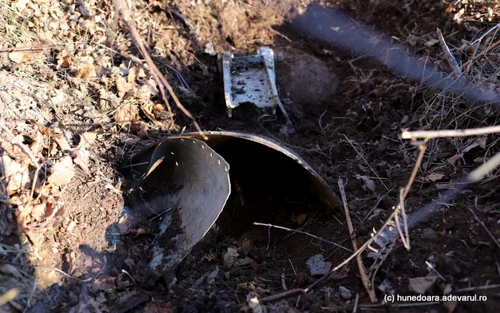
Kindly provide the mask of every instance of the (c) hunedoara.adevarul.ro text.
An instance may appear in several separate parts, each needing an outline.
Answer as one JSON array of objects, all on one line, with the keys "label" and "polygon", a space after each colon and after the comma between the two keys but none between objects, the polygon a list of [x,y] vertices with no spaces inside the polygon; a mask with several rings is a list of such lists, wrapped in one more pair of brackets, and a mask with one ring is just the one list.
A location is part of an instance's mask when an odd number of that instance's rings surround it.
[{"label": "(c) hunedoara.adevarul.ro text", "polygon": [[446,302],[450,301],[463,302],[482,302],[487,301],[487,296],[474,294],[475,295],[451,295],[453,294],[439,296],[437,295],[407,295],[389,294],[385,294],[384,297],[385,302],[389,303],[404,302]]}]

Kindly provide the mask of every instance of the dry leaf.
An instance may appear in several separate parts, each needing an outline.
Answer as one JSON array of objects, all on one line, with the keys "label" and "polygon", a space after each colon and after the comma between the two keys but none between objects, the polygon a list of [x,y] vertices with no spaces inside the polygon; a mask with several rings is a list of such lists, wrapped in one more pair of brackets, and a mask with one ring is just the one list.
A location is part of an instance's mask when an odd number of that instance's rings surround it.
[{"label": "dry leaf", "polygon": [[87,148],[94,144],[98,134],[98,132],[94,131],[92,132],[86,132],[80,135],[80,142],[78,146],[78,149],[83,148]]},{"label": "dry leaf", "polygon": [[139,121],[139,108],[137,104],[127,103],[123,105],[115,112],[114,117],[115,121],[120,124],[125,125],[123,124],[133,123]]},{"label": "dry leaf", "polygon": [[57,61],[57,65],[62,68],[69,68],[72,61],[72,58],[68,50],[67,49],[63,49],[56,57]]},{"label": "dry leaf", "polygon": [[18,142],[21,143],[24,141],[24,137],[21,135],[17,135],[15,141],[2,141],[1,143],[1,147],[3,151],[3,153],[8,155],[13,159],[17,161],[20,165],[27,166],[31,161],[24,151],[14,142]]},{"label": "dry leaf", "polygon": [[142,103],[141,108],[143,112],[149,120],[158,126],[162,124],[156,120],[156,118],[152,112],[153,105],[151,104],[143,104]]},{"label": "dry leaf", "polygon": [[128,83],[133,84],[135,81],[137,77],[137,68],[136,66],[132,66],[134,67],[130,68],[127,78]]},{"label": "dry leaf", "polygon": [[245,282],[237,284],[237,290],[250,291],[255,291],[256,289],[255,285],[254,285],[250,282]]},{"label": "dry leaf", "polygon": [[460,165],[459,162],[463,157],[463,154],[457,154],[447,159],[447,163],[448,162],[455,167],[458,167]]},{"label": "dry leaf", "polygon": [[89,169],[90,157],[90,152],[85,148],[80,148],[82,149],[75,150],[73,154],[73,162],[80,167],[83,172],[88,175],[90,175],[91,174]]},{"label": "dry leaf", "polygon": [[443,173],[435,172],[430,174],[425,177],[426,180],[434,182],[435,181],[442,179],[445,175]]},{"label": "dry leaf", "polygon": [[297,217],[296,221],[298,225],[302,225],[305,221],[307,217],[307,214],[301,214]]},{"label": "dry leaf", "polygon": [[486,149],[487,137],[485,136],[482,137],[480,137],[473,139],[469,139],[467,142],[468,145],[460,152],[463,154],[467,152],[468,152],[474,148],[479,147],[483,148],[481,149]]},{"label": "dry leaf", "polygon": [[[38,129],[41,133],[54,139],[58,146],[60,147],[61,151],[67,151],[71,150],[71,147],[62,133],[62,130],[58,128],[49,128],[39,124],[36,124]],[[50,153],[53,155],[55,153],[53,150],[54,153]]]},{"label": "dry leaf", "polygon": [[27,166],[24,166],[16,161],[12,159],[7,155],[3,154],[0,158],[0,165],[4,170],[5,176],[5,180],[8,194],[10,195],[18,191],[23,188],[27,188],[30,181],[30,178]]},{"label": "dry leaf", "polygon": [[357,174],[356,177],[357,179],[361,179],[364,183],[364,187],[365,187],[371,191],[375,191],[376,186],[373,180],[366,176]]},{"label": "dry leaf", "polygon": [[[39,48],[43,45],[40,43],[21,43],[16,45],[16,48],[24,49],[22,50],[14,51],[9,53],[8,56],[11,61],[19,64],[38,59],[43,56],[43,50]],[[32,48],[32,50],[28,49]]]},{"label": "dry leaf", "polygon": [[[32,206],[31,209],[30,213],[31,217],[37,221],[41,221],[47,219],[49,219],[55,216],[59,213],[59,207],[56,200],[54,197],[50,197],[42,203],[38,204]],[[27,207],[26,209],[28,210],[31,208]]]},{"label": "dry leaf", "polygon": [[119,77],[116,81],[116,86],[120,97],[124,95],[126,93],[133,89],[134,85],[131,83],[127,82],[127,80],[123,77]]},{"label": "dry leaf", "polygon": [[423,44],[427,47],[431,47],[438,43],[440,41],[437,39],[431,39],[425,42],[427,43]]},{"label": "dry leaf", "polygon": [[90,153],[89,148],[95,141],[97,137],[97,132],[87,132],[80,135],[80,141],[76,149],[73,154],[73,162],[81,168],[87,175],[91,174],[89,169],[90,157]]},{"label": "dry leaf", "polygon": [[138,71],[137,72],[137,78],[141,79],[147,76],[146,75],[146,74],[143,67],[139,67]]},{"label": "dry leaf", "polygon": [[311,276],[321,275],[325,275],[330,272],[330,271],[332,264],[331,262],[325,262],[324,257],[321,253],[316,255],[312,256],[307,260],[306,264],[310,271]]},{"label": "dry leaf", "polygon": [[76,71],[75,75],[77,78],[84,79],[91,79],[97,77],[93,58],[88,58],[86,63],[83,63]]},{"label": "dry leaf", "polygon": [[151,93],[153,96],[157,96],[159,94],[159,90],[157,86],[156,81],[153,79],[149,79],[147,82],[147,86],[151,87],[150,88]]},{"label": "dry leaf", "polygon": [[60,134],[59,136],[55,137],[54,136],[54,140],[57,144],[60,147],[61,151],[70,151],[71,149],[71,148],[65,137]]},{"label": "dry leaf", "polygon": [[145,139],[149,138],[148,128],[147,124],[143,122],[139,122],[137,126],[136,124],[137,131],[137,135],[141,138]]},{"label": "dry leaf", "polygon": [[140,99],[144,101],[149,101],[150,97],[151,99],[152,92],[151,87],[148,85],[143,85],[137,89],[136,96]]},{"label": "dry leaf", "polygon": [[49,185],[57,186],[63,186],[69,184],[75,173],[73,162],[72,158],[69,156],[65,156],[58,161],[51,169],[51,173],[48,178]]},{"label": "dry leaf", "polygon": [[410,278],[409,281],[409,287],[408,285],[409,290],[415,292],[419,294],[423,294],[429,290],[434,284],[437,281],[438,277],[437,275],[428,275],[430,276],[422,277]]}]

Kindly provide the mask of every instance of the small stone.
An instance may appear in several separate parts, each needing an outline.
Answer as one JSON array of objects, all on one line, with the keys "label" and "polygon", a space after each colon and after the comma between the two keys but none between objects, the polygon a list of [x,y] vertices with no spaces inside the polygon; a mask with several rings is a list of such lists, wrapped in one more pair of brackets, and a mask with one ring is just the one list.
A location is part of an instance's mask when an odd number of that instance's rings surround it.
[{"label": "small stone", "polygon": [[343,286],[340,286],[339,288],[340,294],[343,299],[348,300],[352,298],[352,292],[348,289]]},{"label": "small stone", "polygon": [[423,238],[425,239],[432,240],[436,240],[438,237],[436,231],[430,228],[425,228],[423,231]]}]

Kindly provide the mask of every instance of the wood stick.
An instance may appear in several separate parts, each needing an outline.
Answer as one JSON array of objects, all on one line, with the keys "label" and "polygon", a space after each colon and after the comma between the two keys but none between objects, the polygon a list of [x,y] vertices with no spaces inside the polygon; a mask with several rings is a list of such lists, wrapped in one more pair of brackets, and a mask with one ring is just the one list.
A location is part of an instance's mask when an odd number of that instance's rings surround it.
[{"label": "wood stick", "polygon": [[122,19],[128,27],[131,32],[132,36],[148,65],[149,66],[155,80],[159,86],[161,94],[169,112],[172,113],[169,103],[164,90],[165,87],[173,99],[176,105],[187,117],[191,119],[195,127],[202,137],[206,140],[209,138],[204,134],[196,120],[193,116],[180,102],[171,86],[160,71],[156,66],[146,49],[139,33],[132,18],[132,15],[130,11],[122,0],[113,0],[116,12],[122,17]]},{"label": "wood stick", "polygon": [[[339,177],[338,183],[344,208],[344,211],[346,216],[346,220],[354,252],[358,250],[355,233],[347,204],[346,196],[342,178]],[[374,303],[378,301],[374,291],[373,286],[371,286],[370,280],[366,272],[366,268],[365,268],[361,258],[361,254],[357,254],[356,259],[357,263],[362,283],[369,296],[372,303]]]}]

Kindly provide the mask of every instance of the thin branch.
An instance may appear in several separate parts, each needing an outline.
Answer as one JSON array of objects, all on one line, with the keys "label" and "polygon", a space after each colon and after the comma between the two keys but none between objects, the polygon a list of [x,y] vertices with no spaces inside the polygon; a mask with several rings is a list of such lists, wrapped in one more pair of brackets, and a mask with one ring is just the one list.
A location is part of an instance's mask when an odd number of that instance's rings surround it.
[{"label": "thin branch", "polygon": [[401,202],[405,200],[409,192],[418,172],[418,170],[422,162],[425,152],[427,146],[426,145],[427,141],[425,141],[425,142],[419,145],[419,153],[410,177],[407,184],[401,197]]},{"label": "thin branch", "polygon": [[173,98],[176,105],[193,123],[195,127],[205,141],[208,138],[203,132],[193,115],[182,105],[173,89],[164,76],[156,66],[146,49],[139,33],[132,18],[132,15],[123,0],[114,0],[115,9],[121,16],[123,20],[128,27],[136,44],[151,70],[152,75],[159,86],[162,97],[170,113],[172,112],[165,93],[164,87],[168,90],[169,94]]},{"label": "thin branch", "polygon": [[493,27],[487,31],[477,39],[470,43],[469,47],[475,44],[476,43],[481,41],[493,31],[500,27],[500,23],[498,24],[497,24]]},{"label": "thin branch", "polygon": [[384,232],[391,222],[397,212],[393,212],[384,224],[376,234],[375,234],[368,240],[356,251],[350,256],[334,268],[311,284],[307,288],[303,289],[295,289],[280,293],[269,296],[260,300],[263,302],[268,302],[278,300],[286,297],[310,292],[314,287],[327,278],[333,273],[337,271],[343,267],[355,258],[364,251]]},{"label": "thin branch", "polygon": [[[463,179],[455,184],[455,188],[449,190],[437,201],[432,201],[424,207],[419,209],[407,218],[407,225],[408,229],[426,220],[440,209],[443,204],[447,203],[455,199],[457,195],[461,193],[469,184],[478,182],[484,178],[491,171],[500,166],[500,153],[497,154],[471,172]],[[396,236],[396,232],[393,230],[387,230],[383,235],[384,241],[392,241]]]},{"label": "thin branch", "polygon": [[461,66],[462,70],[467,68],[469,65],[470,64],[474,62],[488,53],[499,46],[500,46],[500,40],[499,40],[477,55],[473,58],[469,60]]},{"label": "thin branch", "polygon": [[[352,245],[354,250],[358,250],[357,242],[356,241],[356,237],[350,216],[349,209],[347,203],[343,181],[339,176],[338,183],[339,189],[341,194],[341,198],[343,203],[346,220],[347,225],[351,240]],[[370,279],[366,273],[366,269],[361,259],[361,255],[359,253],[356,258],[357,263],[362,283],[370,298],[370,302],[374,303],[378,301],[374,290],[372,285],[371,287]]]},{"label": "thin branch", "polygon": [[403,130],[401,136],[402,139],[427,139],[447,137],[457,137],[472,136],[485,135],[495,133],[500,133],[500,125],[494,126],[479,128],[468,129],[450,130],[424,131],[413,131]]},{"label": "thin branch", "polygon": [[488,234],[490,237],[494,242],[499,249],[500,249],[500,244],[498,241],[489,230],[486,226],[483,221],[479,219],[479,218],[471,208],[468,208],[469,210],[473,215],[475,219],[484,229]]},{"label": "thin branch", "polygon": [[274,224],[269,224],[254,222],[253,225],[260,226],[264,226],[271,227],[284,230],[293,232],[309,236],[319,240],[330,244],[345,250],[349,252],[353,252],[353,251],[347,248],[346,248],[339,244],[333,242],[314,235],[303,231],[297,230],[295,230],[281,226],[273,225]]}]

